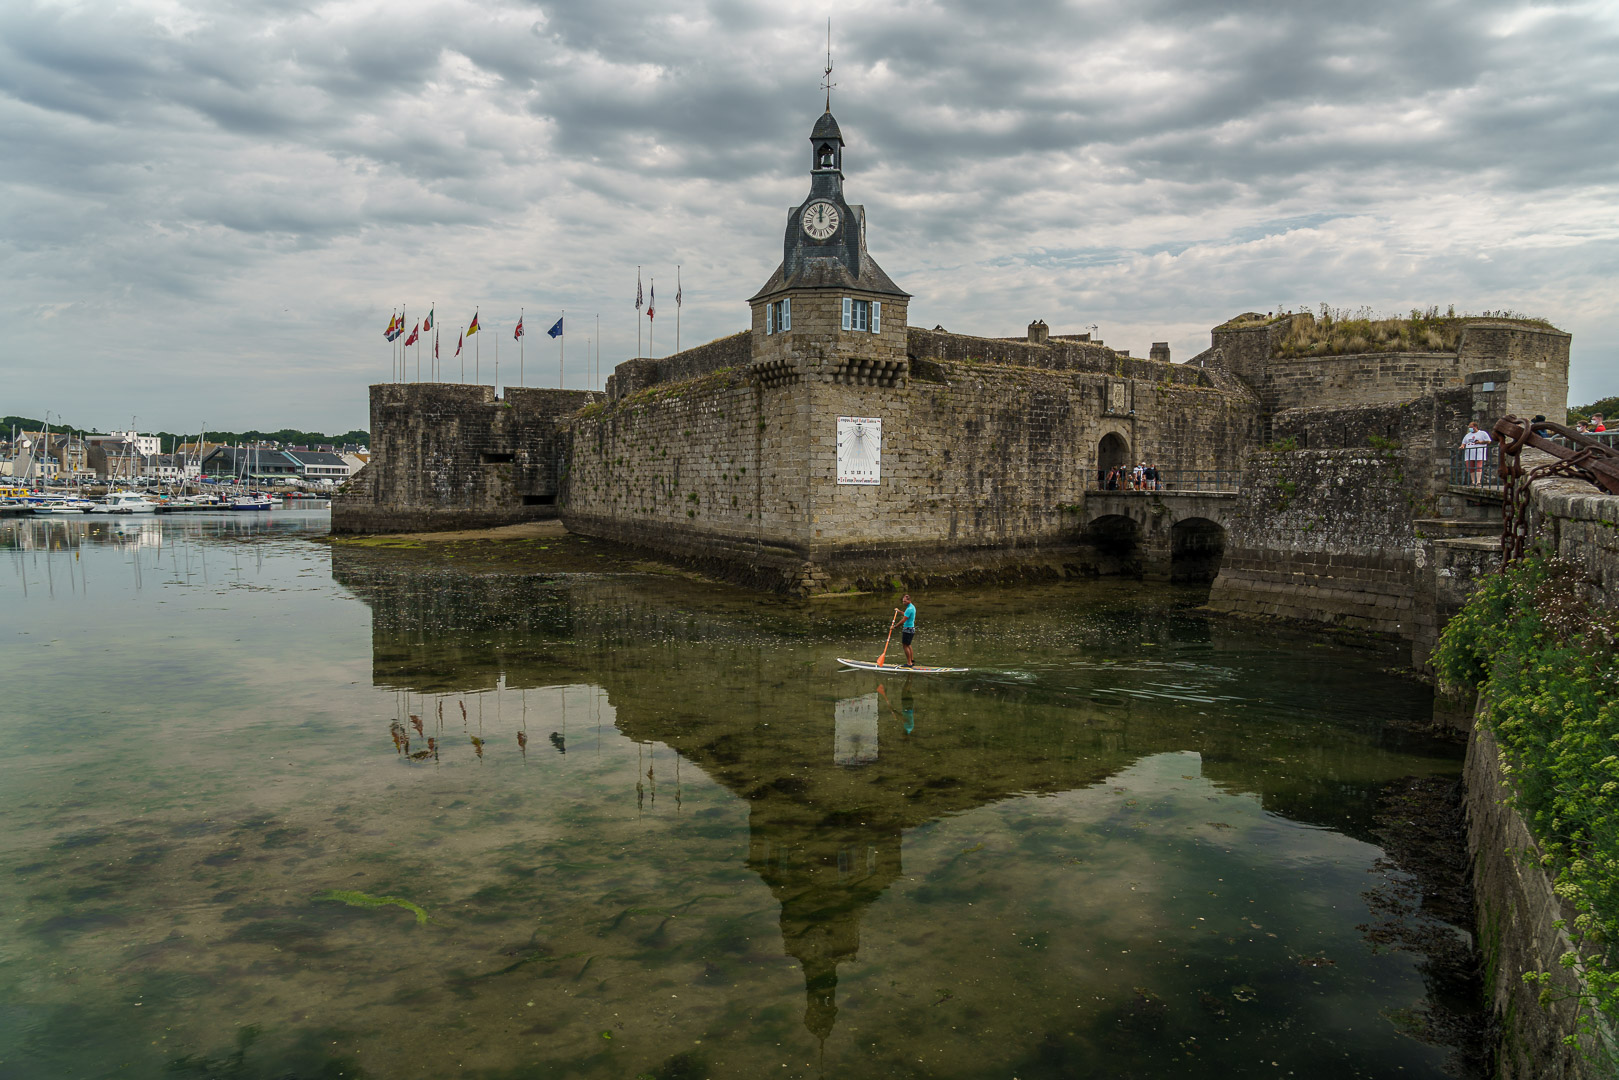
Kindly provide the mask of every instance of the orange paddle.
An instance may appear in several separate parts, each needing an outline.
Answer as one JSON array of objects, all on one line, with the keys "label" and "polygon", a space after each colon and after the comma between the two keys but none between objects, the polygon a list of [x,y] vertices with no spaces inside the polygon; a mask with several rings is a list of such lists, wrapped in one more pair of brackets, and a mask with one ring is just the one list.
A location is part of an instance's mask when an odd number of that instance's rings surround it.
[{"label": "orange paddle", "polygon": [[887,650],[891,641],[893,628],[898,623],[900,615],[896,612],[889,629],[887,638],[883,649],[876,662],[879,667],[884,665]]}]

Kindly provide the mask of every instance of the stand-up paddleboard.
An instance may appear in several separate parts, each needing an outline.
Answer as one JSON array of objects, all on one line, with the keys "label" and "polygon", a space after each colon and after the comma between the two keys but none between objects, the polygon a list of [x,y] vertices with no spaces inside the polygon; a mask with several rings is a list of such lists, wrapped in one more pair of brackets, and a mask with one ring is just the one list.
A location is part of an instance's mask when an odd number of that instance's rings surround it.
[{"label": "stand-up paddleboard", "polygon": [[928,675],[966,673],[969,668],[923,666],[907,667],[902,664],[891,664],[881,665],[871,662],[837,657],[839,663],[851,669],[902,674],[924,674]]}]

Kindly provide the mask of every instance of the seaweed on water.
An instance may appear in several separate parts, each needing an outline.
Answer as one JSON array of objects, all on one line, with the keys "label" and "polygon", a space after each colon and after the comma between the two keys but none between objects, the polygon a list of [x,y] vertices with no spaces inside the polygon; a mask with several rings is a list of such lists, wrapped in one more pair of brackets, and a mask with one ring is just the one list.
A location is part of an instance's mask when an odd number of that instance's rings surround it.
[{"label": "seaweed on water", "polygon": [[399,906],[414,913],[418,925],[424,925],[430,922],[428,914],[422,907],[408,900],[392,896],[375,896],[361,891],[351,890],[328,890],[316,895],[314,899],[318,901],[322,900],[337,901],[353,907],[372,908],[386,906]]}]

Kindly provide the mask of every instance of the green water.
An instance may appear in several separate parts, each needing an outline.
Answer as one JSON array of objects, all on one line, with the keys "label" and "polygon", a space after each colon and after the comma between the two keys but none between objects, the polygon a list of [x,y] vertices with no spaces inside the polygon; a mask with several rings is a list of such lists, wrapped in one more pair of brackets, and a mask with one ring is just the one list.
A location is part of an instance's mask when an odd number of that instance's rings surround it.
[{"label": "green water", "polygon": [[876,658],[893,597],[798,603],[643,573],[468,573],[452,558],[324,546],[324,513],[276,513],[115,523],[0,521],[0,812],[0,1077],[1057,1077],[1440,1076],[1449,1052],[1410,1034],[1431,993],[1420,956],[1369,941],[1370,891],[1411,878],[1384,858],[1372,825],[1379,798],[1398,777],[1459,774],[1458,748],[1411,733],[1431,704],[1424,689],[1390,673],[1400,657],[1236,630],[1197,616],[1198,590],[1112,582],[921,594],[918,662],[974,668],[948,680],[840,671],[836,656]]}]

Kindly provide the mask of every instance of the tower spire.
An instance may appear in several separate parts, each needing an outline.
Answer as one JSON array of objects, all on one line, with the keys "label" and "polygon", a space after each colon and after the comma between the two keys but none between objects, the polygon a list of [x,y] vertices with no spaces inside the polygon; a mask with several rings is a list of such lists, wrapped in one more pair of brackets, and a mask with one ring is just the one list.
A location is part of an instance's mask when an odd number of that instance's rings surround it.
[{"label": "tower spire", "polygon": [[831,55],[830,38],[830,29],[831,21],[830,16],[827,21],[827,42],[826,61],[823,76],[822,86],[826,94],[826,104],[825,111],[830,113],[830,91],[836,84],[832,82],[830,77],[833,69],[833,63]]}]

